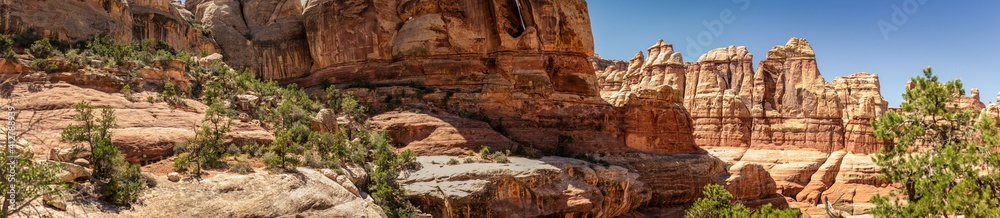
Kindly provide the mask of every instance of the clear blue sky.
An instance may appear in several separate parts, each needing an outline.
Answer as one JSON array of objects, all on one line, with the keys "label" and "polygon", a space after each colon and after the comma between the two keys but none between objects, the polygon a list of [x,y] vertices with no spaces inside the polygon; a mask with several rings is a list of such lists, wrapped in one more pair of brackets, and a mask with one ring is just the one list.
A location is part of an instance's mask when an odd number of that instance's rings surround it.
[{"label": "clear blue sky", "polygon": [[[883,95],[894,107],[901,102],[905,84],[910,78],[920,75],[923,68],[930,65],[942,79],[962,79],[967,93],[972,87],[980,88],[983,103],[995,102],[1000,83],[1000,1],[979,1],[905,0],[871,1],[863,0],[831,0],[821,1],[759,0],[684,1],[674,0],[588,0],[597,53],[606,58],[628,60],[638,51],[644,51],[661,38],[674,45],[675,51],[681,52],[686,62],[694,62],[703,53],[713,48],[744,44],[754,56],[754,68],[772,46],[782,45],[792,36],[807,38],[816,52],[820,71],[827,81],[832,81],[835,77],[863,71],[879,74],[881,81]],[[721,31],[714,31],[704,25],[703,20],[711,23],[724,21]],[[881,19],[886,22],[885,29],[898,28],[884,35],[878,24]],[[721,19],[719,14],[728,10],[733,18]],[[690,54],[698,49],[691,45],[704,45],[698,54]]]}]

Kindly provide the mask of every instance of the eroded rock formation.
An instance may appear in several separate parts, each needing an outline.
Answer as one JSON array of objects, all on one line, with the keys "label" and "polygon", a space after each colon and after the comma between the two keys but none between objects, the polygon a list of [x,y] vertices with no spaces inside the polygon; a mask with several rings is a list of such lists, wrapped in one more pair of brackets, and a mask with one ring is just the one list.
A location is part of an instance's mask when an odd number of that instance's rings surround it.
[{"label": "eroded rock formation", "polygon": [[888,102],[880,95],[880,83],[877,75],[865,73],[856,73],[846,77],[838,77],[833,81],[841,100],[844,109],[843,118],[845,125],[845,130],[844,141],[846,151],[865,154],[874,152],[883,146],[886,142],[882,140],[878,140],[874,135],[871,121],[881,117],[886,111],[888,107]]},{"label": "eroded rock formation", "polygon": [[[829,84],[820,74],[814,52],[806,40],[794,37],[784,45],[773,47],[755,70],[752,61],[753,56],[743,47],[732,46],[713,50],[701,56],[696,63],[679,64],[681,60],[667,61],[667,71],[649,68],[647,63],[662,60],[663,52],[672,53],[672,49],[662,49],[664,44],[661,40],[649,50],[650,61],[640,52],[622,69],[626,62],[594,59],[594,65],[603,99],[612,104],[621,104],[625,92],[630,92],[632,87],[648,87],[644,84],[663,84],[671,78],[685,78],[678,83],[667,83],[683,93],[683,108],[659,106],[661,110],[679,110],[689,114],[695,143],[723,162],[732,176],[725,183],[733,194],[762,203],[766,202],[780,205],[785,201],[768,199],[781,199],[784,195],[797,206],[810,208],[819,203],[822,197],[846,193],[856,188],[845,201],[866,204],[873,193],[882,193],[889,188],[874,177],[878,171],[873,162],[862,160],[887,142],[875,139],[870,122],[881,116],[887,109],[887,101],[881,97],[878,75],[860,73],[838,78]],[[767,172],[773,183],[746,183],[738,178],[754,177],[762,171]],[[685,199],[670,195],[670,199]],[[685,66],[680,68],[669,68],[669,66]]]},{"label": "eroded rock formation", "polygon": [[[224,59],[227,64],[238,68],[247,67],[254,69],[257,74],[264,78],[276,80],[301,77],[309,73],[313,61],[309,51],[309,45],[306,40],[306,31],[303,18],[303,8],[300,1],[296,0],[269,1],[257,0],[191,0],[184,3],[188,9],[194,13],[194,22],[201,24],[207,29],[211,31],[211,36],[218,44],[224,55]],[[349,32],[343,29],[334,32]]]},{"label": "eroded rock formation", "polygon": [[698,145],[703,147],[712,146],[746,147],[750,145],[752,121],[749,104],[753,90],[753,79],[752,56],[743,46],[715,49],[701,56],[696,64],[690,65],[687,70],[687,80],[685,84],[685,107],[691,112],[695,128],[694,134]]}]

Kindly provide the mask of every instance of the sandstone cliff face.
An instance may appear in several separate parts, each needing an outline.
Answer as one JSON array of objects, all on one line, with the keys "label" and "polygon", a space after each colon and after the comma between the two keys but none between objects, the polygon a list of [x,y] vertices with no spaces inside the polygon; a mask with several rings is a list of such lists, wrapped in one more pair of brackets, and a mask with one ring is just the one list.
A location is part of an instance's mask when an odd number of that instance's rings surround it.
[{"label": "sandstone cliff face", "polygon": [[886,142],[878,139],[874,136],[871,122],[884,114],[888,107],[888,103],[880,94],[880,83],[877,75],[865,73],[856,73],[849,76],[836,78],[833,83],[836,88],[841,100],[844,110],[842,119],[845,124],[845,150],[850,152],[866,154],[875,152],[883,146]]},{"label": "sandstone cliff face", "polygon": [[[690,126],[663,129],[675,120],[689,123],[685,115],[676,111],[664,116],[651,110],[662,110],[654,107],[626,107],[622,104],[610,105],[600,99],[592,64],[587,59],[593,55],[593,40],[590,33],[588,12],[585,1],[460,1],[452,2],[430,1],[397,1],[377,0],[345,1],[308,1],[304,13],[306,30],[316,70],[306,78],[291,80],[306,87],[313,87],[325,82],[342,87],[350,87],[360,97],[378,105],[387,94],[401,94],[406,105],[420,105],[483,121],[511,140],[545,149],[551,149],[563,144],[577,150],[621,150],[607,144],[612,143],[644,150],[668,153],[684,153],[697,152],[692,143],[672,143],[669,137],[689,137]],[[673,93],[658,93],[667,90],[649,84],[650,93],[622,98],[648,105],[663,105],[680,109],[680,88],[674,87]],[[427,92],[407,93],[398,87],[426,87]],[[649,118],[665,122],[657,125]],[[356,86],[362,80],[367,86]]]},{"label": "sandstone cliff face", "polygon": [[161,40],[180,49],[196,52],[215,53],[220,52],[218,47],[212,39],[206,36],[202,29],[198,28],[188,22],[194,20],[193,14],[178,3],[171,3],[171,0],[130,0],[129,4],[132,9],[133,27],[132,32],[135,38],[140,39],[149,38]]},{"label": "sandstone cliff face", "polygon": [[701,56],[696,64],[690,65],[687,70],[687,80],[685,84],[684,103],[686,108],[691,112],[695,128],[694,134],[698,145],[704,147],[709,146],[750,147],[752,120],[748,105],[753,89],[753,79],[752,56],[743,46],[715,49]]},{"label": "sandstone cliff face", "polygon": [[583,54],[589,56],[593,54],[593,43],[588,12],[584,1],[556,1],[552,0],[514,1],[499,0],[483,1],[407,1],[373,0],[349,1],[316,0],[307,2],[304,15],[309,18],[305,23],[313,57],[316,63],[314,70],[351,64],[363,61],[387,61],[396,59],[466,54],[484,56],[491,53],[517,51],[549,52]]},{"label": "sandstone cliff face", "polygon": [[309,73],[312,63],[307,42],[302,13],[303,9],[300,1],[294,0],[273,1],[251,0],[192,0],[185,2],[186,8],[194,13],[194,22],[201,24],[207,29],[211,30],[211,36],[218,44],[224,55],[225,63],[235,67],[250,67],[260,76],[269,79],[284,79],[301,77]]},{"label": "sandstone cliff face", "polygon": [[834,88],[825,81],[818,71],[814,51],[805,39],[793,38],[784,46],[776,46],[769,51],[765,60],[760,63],[754,77],[753,105],[751,109],[751,115],[754,119],[754,134],[751,138],[751,146],[761,148],[808,148],[826,152],[843,149],[843,141],[842,106]]},{"label": "sandstone cliff face", "polygon": [[133,19],[130,7],[125,0],[86,0],[82,1],[3,1],[0,6],[0,32],[11,34],[17,34],[26,33],[33,30],[40,35],[61,40],[71,41],[84,40],[97,35],[108,35],[120,41],[131,41],[133,37]]},{"label": "sandstone cliff face", "polygon": [[150,38],[165,41],[176,48],[196,52],[205,52],[212,53],[218,50],[213,41],[203,35],[202,31],[189,23],[191,14],[178,5],[171,4],[169,0],[85,0],[83,1],[5,1],[0,4],[0,32],[7,34],[21,34],[33,31],[43,37],[72,42],[86,40],[98,36],[109,36],[119,41],[127,42]]},{"label": "sandstone cliff face", "polygon": [[[680,73],[684,79],[678,84],[671,83],[667,86],[681,87],[683,108],[659,106],[660,110],[679,110],[689,114],[695,144],[723,162],[732,176],[724,182],[734,195],[747,197],[748,202],[783,204],[783,195],[800,207],[812,208],[822,197],[847,193],[847,201],[865,205],[874,193],[883,193],[889,189],[885,184],[875,179],[878,172],[874,164],[864,159],[887,143],[876,139],[872,133],[871,121],[881,116],[887,109],[887,102],[881,97],[878,75],[859,73],[837,79],[828,84],[819,73],[814,51],[805,39],[793,38],[786,45],[773,47],[755,71],[752,56],[745,47],[732,46],[713,50],[701,56],[696,63],[688,63],[675,70],[649,70],[647,63],[662,60],[662,49],[663,42],[658,42],[650,51],[649,62],[641,51],[630,62],[603,60],[595,57],[593,61],[603,99],[614,105],[625,105],[626,93],[633,93],[632,87],[644,88],[646,84],[662,84]],[[774,183],[744,183],[740,178],[759,176],[761,171],[767,172]],[[654,191],[654,203],[658,198],[658,192]],[[658,186],[658,182],[647,182],[652,186]],[[687,125],[683,122],[673,121],[678,124]],[[679,60],[672,62],[675,67]]]}]

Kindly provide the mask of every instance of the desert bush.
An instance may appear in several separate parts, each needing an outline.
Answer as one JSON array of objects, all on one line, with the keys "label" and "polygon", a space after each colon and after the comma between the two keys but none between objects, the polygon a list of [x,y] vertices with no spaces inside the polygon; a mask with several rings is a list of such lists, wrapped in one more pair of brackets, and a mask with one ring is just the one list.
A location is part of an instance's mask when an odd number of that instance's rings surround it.
[{"label": "desert bush", "polygon": [[126,84],[122,87],[121,92],[124,95],[125,99],[131,102],[135,102],[136,100],[134,96],[133,95],[133,91],[130,85],[128,84]]},{"label": "desert bush", "polygon": [[388,137],[385,132],[369,132],[368,142],[373,151],[374,160],[372,162],[374,166],[369,169],[369,173],[372,183],[368,188],[375,200],[383,209],[389,217],[409,217],[411,205],[405,200],[405,194],[395,180],[399,171],[403,170],[409,165],[413,164],[412,153],[405,155],[398,155],[391,150],[392,146]]},{"label": "desert bush", "polygon": [[722,185],[710,184],[703,187],[703,193],[704,197],[697,200],[686,212],[685,218],[722,218],[724,217],[741,218],[745,217],[750,218],[794,218],[799,216],[799,211],[795,209],[786,209],[782,210],[772,208],[770,204],[765,205],[755,212],[741,204],[733,202],[733,197]]},{"label": "desert bush", "polygon": [[144,191],[146,187],[145,179],[141,174],[139,166],[126,162],[118,149],[112,144],[109,129],[116,128],[116,120],[113,109],[106,106],[101,109],[101,117],[97,118],[94,114],[94,107],[88,102],[81,102],[73,106],[78,115],[73,115],[74,120],[83,123],[79,125],[71,124],[64,129],[61,135],[63,141],[72,143],[81,142],[89,144],[91,148],[90,162],[93,169],[92,177],[99,184],[103,199],[113,204],[126,205],[136,202],[138,195]]},{"label": "desert bush", "polygon": [[58,52],[55,48],[50,42],[48,38],[44,38],[31,45],[29,52],[31,55],[37,59],[46,59],[50,57],[56,56]]},{"label": "desert bush", "polygon": [[246,174],[253,173],[254,171],[247,161],[247,158],[244,156],[238,156],[236,159],[236,163],[235,163],[230,167],[230,171],[233,172],[241,174]]},{"label": "desert bush", "polygon": [[139,165],[134,165],[124,161],[120,155],[112,161],[115,167],[112,175],[102,189],[102,195],[108,202],[119,205],[128,205],[137,202],[140,194],[147,188],[147,178],[141,174]]},{"label": "desert bush", "polygon": [[195,137],[185,146],[181,150],[182,155],[176,158],[174,164],[176,170],[189,172],[200,177],[202,168],[214,168],[223,166],[222,159],[226,153],[225,137],[231,129],[232,122],[225,113],[225,109],[222,104],[217,102],[209,106],[202,122],[202,126],[196,133]]},{"label": "desert bush", "polygon": [[0,58],[10,58],[14,56],[15,54],[14,49],[13,51],[14,46],[14,42],[10,36],[6,35],[0,35]]},{"label": "desert bush", "polygon": [[170,105],[173,106],[184,106],[185,104],[182,99],[178,97],[176,89],[174,84],[170,82],[166,82],[163,87],[164,89],[160,94],[160,98],[162,99]]}]

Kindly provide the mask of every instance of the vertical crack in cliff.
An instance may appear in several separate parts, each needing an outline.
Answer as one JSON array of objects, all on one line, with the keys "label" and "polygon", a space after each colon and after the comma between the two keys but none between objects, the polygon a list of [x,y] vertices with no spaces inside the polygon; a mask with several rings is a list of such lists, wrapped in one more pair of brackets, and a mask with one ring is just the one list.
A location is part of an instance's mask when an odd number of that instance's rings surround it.
[{"label": "vertical crack in cliff", "polygon": [[522,9],[520,2],[520,0],[515,0],[515,4],[516,3],[518,17],[520,22],[522,31],[527,29],[524,21]]}]

